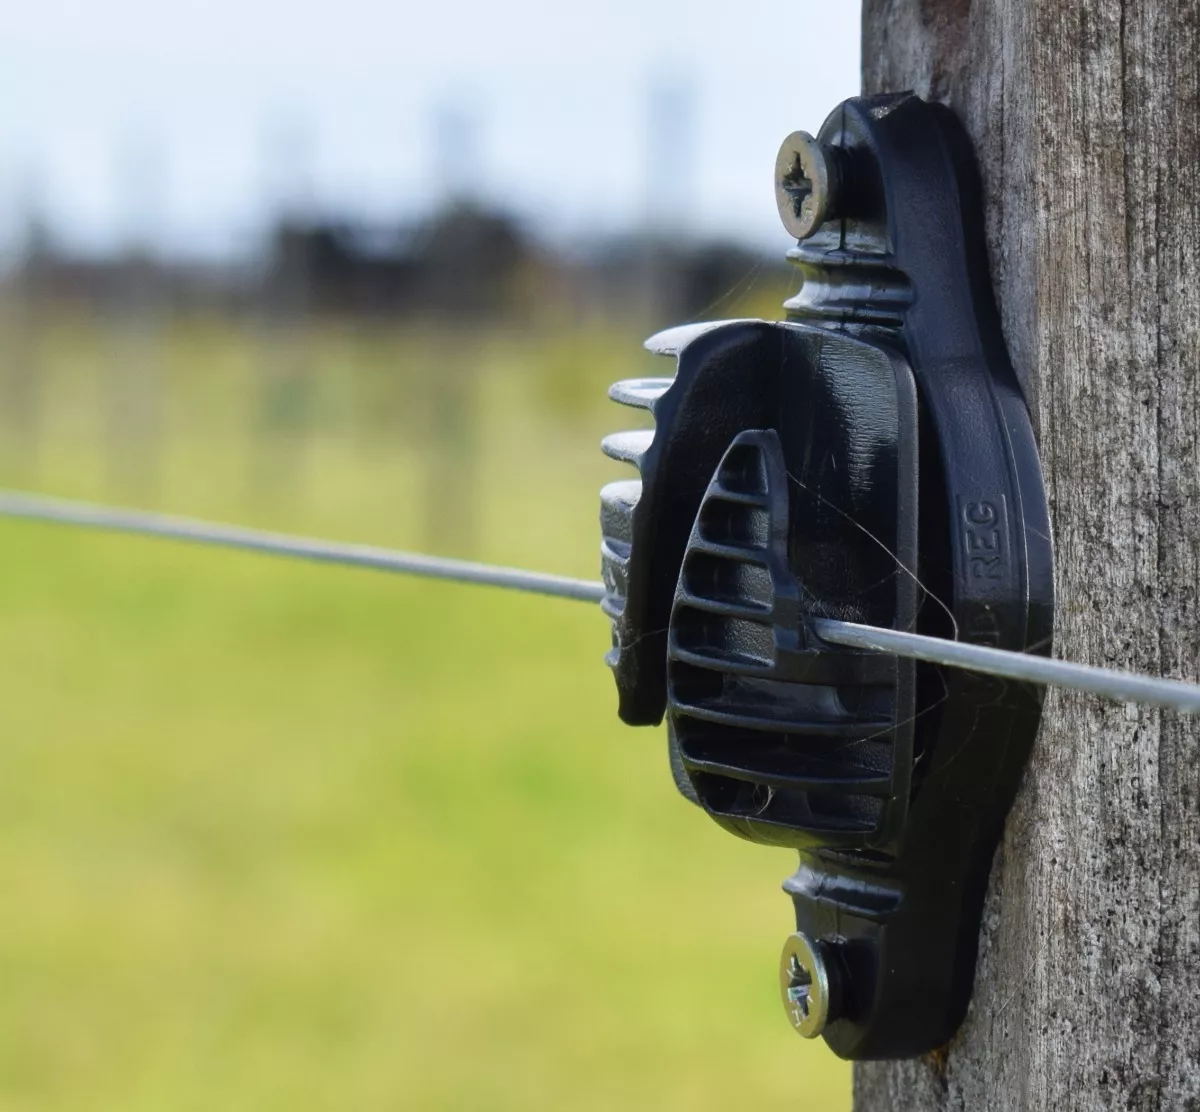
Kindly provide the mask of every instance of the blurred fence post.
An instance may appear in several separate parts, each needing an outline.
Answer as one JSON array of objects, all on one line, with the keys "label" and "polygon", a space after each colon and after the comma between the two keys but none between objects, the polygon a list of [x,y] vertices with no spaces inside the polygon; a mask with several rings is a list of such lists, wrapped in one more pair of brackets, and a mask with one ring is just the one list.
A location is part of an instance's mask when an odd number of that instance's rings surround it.
[{"label": "blurred fence post", "polygon": [[135,492],[143,498],[154,498],[160,482],[163,450],[163,337],[165,304],[159,285],[161,275],[150,255],[140,250],[126,259],[121,272],[118,309],[113,322],[116,334],[112,352],[112,368],[108,378],[108,443],[109,479],[116,488]]},{"label": "blurred fence post", "polygon": [[157,492],[162,464],[164,391],[164,321],[169,293],[163,288],[167,270],[156,259],[157,242],[163,233],[164,183],[161,153],[145,135],[135,135],[121,152],[118,176],[128,223],[126,246],[117,278],[117,302],[114,324],[116,333],[107,385],[109,479],[118,489],[134,491],[143,498],[152,498]]},{"label": "blurred fence post", "polygon": [[448,322],[440,322],[437,327],[424,376],[424,386],[428,407],[428,423],[424,448],[424,540],[430,551],[469,555],[476,546],[478,530],[479,451],[477,421],[477,375],[480,356],[481,339],[471,327],[456,329]]},{"label": "blurred fence post", "polygon": [[316,383],[313,350],[310,232],[313,216],[309,134],[301,122],[293,121],[268,133],[264,147],[265,171],[270,184],[273,228],[267,256],[268,268],[259,285],[260,321],[255,415],[252,433],[251,484],[256,497],[295,496],[304,478],[311,437]]},{"label": "blurred fence post", "polygon": [[18,202],[19,242],[13,268],[6,282],[6,356],[0,363],[0,403],[4,432],[3,454],[6,464],[25,482],[31,481],[39,446],[44,368],[44,329],[46,305],[51,293],[46,288],[46,260],[49,250],[47,230],[40,209],[37,180],[32,176],[25,183]]},{"label": "blurred fence post", "polygon": [[252,452],[252,486],[257,495],[266,497],[295,496],[304,479],[311,431],[313,399],[315,385],[305,236],[288,234],[291,229],[281,227],[271,273],[267,275],[263,286],[259,336],[258,370]]}]

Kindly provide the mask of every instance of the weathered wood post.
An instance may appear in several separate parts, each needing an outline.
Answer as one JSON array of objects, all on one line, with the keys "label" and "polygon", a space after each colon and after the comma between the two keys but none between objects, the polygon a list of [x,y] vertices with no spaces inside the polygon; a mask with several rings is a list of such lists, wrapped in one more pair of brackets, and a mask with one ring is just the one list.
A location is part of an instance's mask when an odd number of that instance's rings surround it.
[{"label": "weathered wood post", "polygon": [[[1186,0],[864,0],[864,92],[910,89],[953,106],[975,140],[984,180],[992,268],[1009,348],[1030,392],[1047,478],[1057,556],[1057,652],[1073,659],[1196,680],[1200,671],[1200,2]],[[1096,699],[1051,693],[1039,742],[994,865],[974,999],[962,1032],[946,1050],[919,1061],[856,1066],[855,1107],[861,1112],[943,1109],[1200,1109],[1200,723],[1150,709],[1105,705]]]}]

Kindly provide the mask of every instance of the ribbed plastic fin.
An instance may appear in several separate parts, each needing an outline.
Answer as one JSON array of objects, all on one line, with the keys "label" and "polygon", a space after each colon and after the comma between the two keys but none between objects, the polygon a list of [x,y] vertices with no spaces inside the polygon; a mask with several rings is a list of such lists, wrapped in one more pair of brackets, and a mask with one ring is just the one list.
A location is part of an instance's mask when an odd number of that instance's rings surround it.
[{"label": "ribbed plastic fin", "polygon": [[643,459],[653,440],[654,434],[653,430],[630,430],[610,434],[602,440],[602,452],[612,459],[631,463],[640,469]]},{"label": "ribbed plastic fin", "polygon": [[683,561],[668,639],[668,715],[676,757],[694,796],[721,824],[744,837],[781,844],[867,846],[886,829],[889,809],[907,793],[911,772],[906,747],[896,747],[896,662],[883,659],[864,672],[858,654],[833,651],[804,635],[804,612],[820,612],[820,604],[797,579],[789,560],[789,476],[779,435],[772,430],[749,430],[734,438],[703,497]]},{"label": "ribbed plastic fin", "polygon": [[670,387],[674,380],[670,378],[654,377],[624,380],[613,384],[609,390],[609,397],[620,404],[636,408],[643,408],[653,411],[654,405]]}]

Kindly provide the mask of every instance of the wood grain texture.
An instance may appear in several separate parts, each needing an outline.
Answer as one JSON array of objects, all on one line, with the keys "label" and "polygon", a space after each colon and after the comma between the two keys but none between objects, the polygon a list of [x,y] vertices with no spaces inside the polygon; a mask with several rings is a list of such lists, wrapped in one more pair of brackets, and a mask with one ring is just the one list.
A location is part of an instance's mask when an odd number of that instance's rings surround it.
[{"label": "wood grain texture", "polygon": [[[1049,491],[1057,561],[1056,652],[1074,659],[1194,680],[1200,677],[1200,468],[1200,2],[1190,0],[864,0],[864,92],[911,89],[953,105],[976,140],[984,181],[992,268],[1010,352],[1033,400]],[[1200,724],[1195,720],[1053,692],[1039,741],[994,867],[973,1003],[964,1028],[946,1051],[916,1062],[865,1064],[855,1068],[857,1112],[958,1109],[1200,1109]]]}]

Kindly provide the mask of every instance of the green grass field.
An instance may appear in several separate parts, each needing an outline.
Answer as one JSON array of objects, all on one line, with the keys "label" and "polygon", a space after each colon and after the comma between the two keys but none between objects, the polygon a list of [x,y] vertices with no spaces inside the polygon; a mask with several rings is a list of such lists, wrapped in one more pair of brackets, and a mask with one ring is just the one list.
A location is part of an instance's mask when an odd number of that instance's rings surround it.
[{"label": "green grass field", "polygon": [[[733,840],[674,793],[661,732],[623,728],[603,658],[607,622],[587,606],[8,522],[0,526],[0,919],[0,1109],[240,1110],[848,1108],[849,1068],[789,1031],[777,1000],[776,960],[792,911],[778,884],[793,867],[792,855]],[[233,355],[189,342],[185,351],[208,350],[212,366],[171,379],[170,452],[153,500],[162,507],[377,542],[420,543],[421,470],[400,426],[395,438],[329,417],[310,441],[302,496],[264,507],[245,492],[238,459]],[[520,402],[532,374],[515,349],[492,353],[480,388],[475,555],[595,575],[596,486],[616,473],[594,448],[600,429],[620,426],[621,415],[549,390],[534,409]],[[105,494],[97,437],[88,434],[86,388],[63,373],[46,424],[34,485],[62,494]],[[646,367],[605,342],[579,376],[587,387]]]}]

